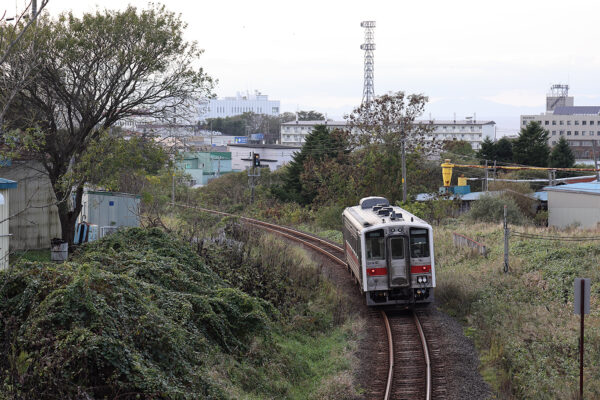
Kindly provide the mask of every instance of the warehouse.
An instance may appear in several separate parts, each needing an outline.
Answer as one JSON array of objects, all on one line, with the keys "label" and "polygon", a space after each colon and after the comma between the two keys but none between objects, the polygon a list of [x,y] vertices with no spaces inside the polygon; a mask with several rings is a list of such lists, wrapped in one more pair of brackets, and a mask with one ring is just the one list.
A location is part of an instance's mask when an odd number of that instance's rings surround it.
[{"label": "warehouse", "polygon": [[549,214],[548,219],[549,226],[560,228],[564,228],[572,226],[588,229],[593,229],[597,228],[600,221],[600,183],[596,181],[597,182],[579,183],[543,188],[548,192],[548,210]]}]

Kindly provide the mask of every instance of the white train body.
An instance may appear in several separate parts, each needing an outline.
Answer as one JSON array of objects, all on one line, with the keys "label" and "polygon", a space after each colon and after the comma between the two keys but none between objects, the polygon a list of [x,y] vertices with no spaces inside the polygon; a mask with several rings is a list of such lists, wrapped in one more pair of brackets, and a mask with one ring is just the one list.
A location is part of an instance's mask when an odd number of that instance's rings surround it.
[{"label": "white train body", "polygon": [[432,227],[424,221],[403,209],[396,206],[390,207],[387,199],[380,197],[369,197],[361,199],[360,205],[346,208],[343,213],[343,224],[344,246],[348,267],[359,282],[362,291],[366,297],[366,302],[368,306],[399,305],[412,306],[420,303],[425,304],[432,302],[435,283],[435,269]]}]

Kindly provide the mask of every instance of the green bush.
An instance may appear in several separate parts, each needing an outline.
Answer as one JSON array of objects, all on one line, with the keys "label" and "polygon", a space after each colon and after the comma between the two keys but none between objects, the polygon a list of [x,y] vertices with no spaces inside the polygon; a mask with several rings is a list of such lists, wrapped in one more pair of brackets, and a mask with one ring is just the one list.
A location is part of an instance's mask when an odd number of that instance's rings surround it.
[{"label": "green bush", "polygon": [[512,198],[489,195],[482,195],[480,199],[472,203],[470,211],[467,213],[467,217],[473,220],[485,222],[492,222],[497,223],[503,221],[504,215],[504,206],[507,205],[507,218],[509,223],[514,224],[523,224],[526,220],[524,216],[515,202]]},{"label": "green bush", "polygon": [[315,212],[315,222],[320,228],[333,230],[337,230],[341,231],[342,218],[342,214],[345,208],[344,206],[336,205],[332,205],[328,206],[322,206],[317,208]]},{"label": "green bush", "polygon": [[104,240],[83,246],[71,262],[59,265],[48,263],[22,263],[0,273],[3,284],[0,288],[0,344],[9,353],[0,360],[0,367],[5,376],[0,391],[8,397],[45,399],[56,398],[84,399],[88,398],[167,399],[226,398],[206,369],[206,357],[215,351],[239,356],[247,350],[255,337],[268,338],[272,308],[268,303],[227,285],[200,260],[189,247],[157,229],[147,231],[135,228],[112,235]]}]

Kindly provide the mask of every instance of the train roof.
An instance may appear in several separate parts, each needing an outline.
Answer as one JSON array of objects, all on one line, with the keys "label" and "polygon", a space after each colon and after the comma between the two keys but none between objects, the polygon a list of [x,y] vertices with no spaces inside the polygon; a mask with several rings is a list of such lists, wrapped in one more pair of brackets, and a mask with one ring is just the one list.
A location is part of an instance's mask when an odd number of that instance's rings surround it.
[{"label": "train roof", "polygon": [[358,206],[349,207],[344,210],[344,214],[353,224],[357,229],[362,230],[369,228],[382,227],[388,224],[402,224],[432,228],[428,223],[413,214],[398,206],[390,206],[388,200],[382,197],[368,197],[361,199]]}]

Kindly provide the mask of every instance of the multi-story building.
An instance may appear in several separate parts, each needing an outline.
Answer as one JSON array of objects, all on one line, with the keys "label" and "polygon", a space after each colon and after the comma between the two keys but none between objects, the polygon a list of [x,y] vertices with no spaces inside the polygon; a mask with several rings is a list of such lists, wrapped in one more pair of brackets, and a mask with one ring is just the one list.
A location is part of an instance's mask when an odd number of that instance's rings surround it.
[{"label": "multi-story building", "polygon": [[280,143],[287,146],[302,146],[304,143],[306,138],[313,130],[318,125],[325,125],[332,129],[346,129],[347,121],[325,121],[322,120],[318,121],[294,121],[283,123],[281,124]]},{"label": "multi-story building", "polygon": [[184,152],[176,159],[176,167],[190,176],[189,186],[205,186],[209,181],[227,173],[232,172],[232,159],[231,154],[224,145],[223,147],[216,147],[208,151]]},{"label": "multi-story building", "polygon": [[253,94],[244,94],[238,93],[236,97],[226,97],[218,99],[210,99],[200,106],[200,120],[205,120],[211,118],[224,118],[239,115],[248,112],[252,112],[256,114],[263,114],[277,117],[280,113],[280,100],[269,100],[268,96],[257,91]]},{"label": "multi-story building", "polygon": [[[432,130],[428,139],[434,138],[438,141],[446,141],[461,140],[469,142],[474,150],[479,150],[481,143],[486,137],[494,140],[496,132],[494,121],[478,121],[472,118],[468,118],[464,120],[426,120],[416,121],[420,124],[428,124],[432,125]],[[305,141],[307,135],[313,130],[316,125],[325,125],[333,129],[347,129],[347,121],[293,121],[281,124],[281,144],[286,145],[301,146]]]},{"label": "multi-story building", "polygon": [[568,96],[568,85],[553,85],[547,96],[546,111],[538,115],[521,115],[520,120],[521,127],[525,127],[530,121],[537,121],[549,134],[548,144],[552,146],[556,144],[561,136],[565,137],[574,152],[577,159],[592,159],[596,147],[600,149],[598,141],[600,141],[600,106],[575,106],[573,97]]}]

